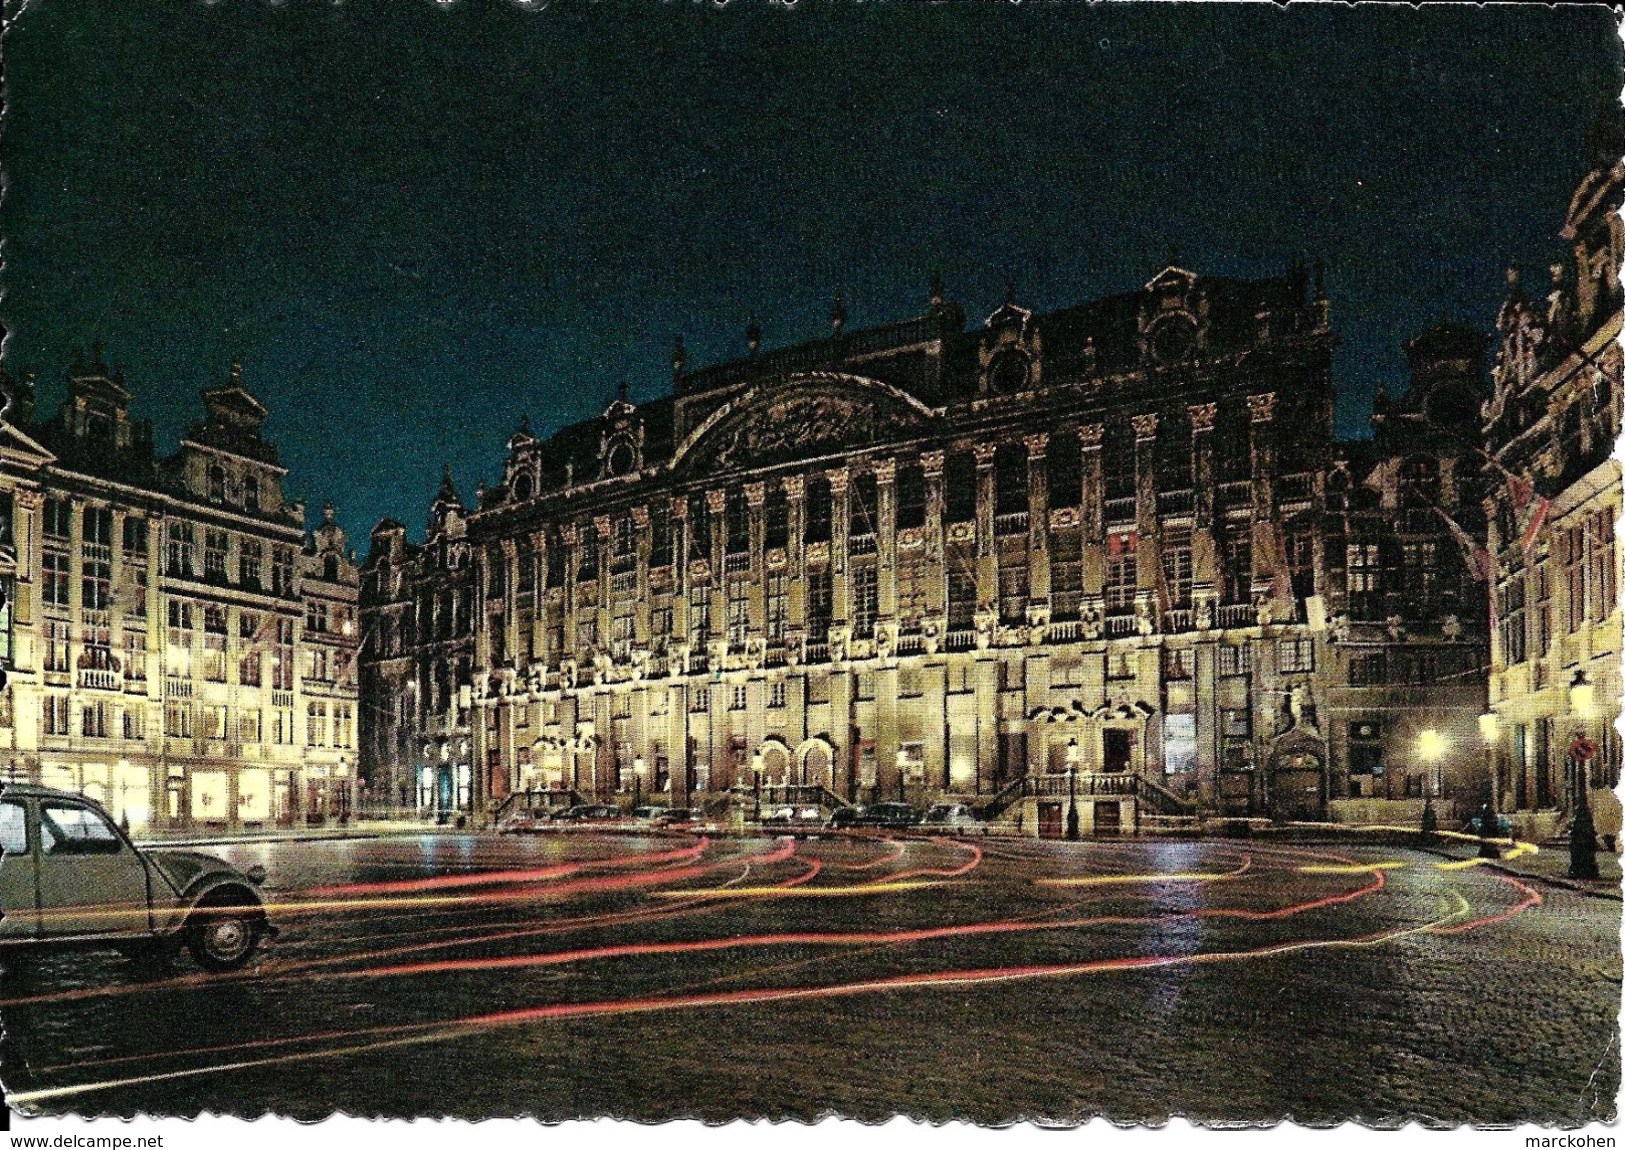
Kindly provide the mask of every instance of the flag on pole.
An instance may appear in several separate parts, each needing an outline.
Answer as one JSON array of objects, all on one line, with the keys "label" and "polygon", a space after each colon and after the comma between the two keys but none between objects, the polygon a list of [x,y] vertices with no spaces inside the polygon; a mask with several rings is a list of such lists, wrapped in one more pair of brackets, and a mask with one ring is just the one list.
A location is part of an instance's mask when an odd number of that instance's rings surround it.
[{"label": "flag on pole", "polygon": [[1493,585],[1494,573],[1494,563],[1486,548],[1471,538],[1458,522],[1436,505],[1434,509],[1444,523],[1449,533],[1460,549],[1472,576],[1476,581]]},{"label": "flag on pole", "polygon": [[1520,539],[1520,547],[1526,554],[1531,550],[1546,519],[1550,508],[1550,500],[1542,496],[1536,496],[1535,505]]}]

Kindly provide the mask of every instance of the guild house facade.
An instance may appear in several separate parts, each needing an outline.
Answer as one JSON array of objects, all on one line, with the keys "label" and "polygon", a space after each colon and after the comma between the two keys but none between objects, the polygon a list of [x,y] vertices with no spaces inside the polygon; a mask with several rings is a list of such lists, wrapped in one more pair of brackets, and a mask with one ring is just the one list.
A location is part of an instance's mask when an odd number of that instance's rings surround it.
[{"label": "guild house facade", "polygon": [[76,358],[67,375],[67,397],[54,417],[37,421],[31,380],[5,380],[9,404],[0,425],[0,654],[8,679],[0,698],[0,775],[86,793],[97,799],[134,832],[181,827],[247,828],[345,819],[354,805],[358,702],[355,681],[357,568],[331,510],[307,537],[302,503],[286,499],[276,448],[259,435],[267,411],[243,385],[235,368],[225,385],[204,392],[205,418],[188,426],[173,456],[155,456],[150,424],[130,417],[131,394],[98,352]]},{"label": "guild house facade", "polygon": [[[374,794],[447,817],[574,797],[714,806],[755,792],[839,801],[963,799],[984,814],[1050,836],[1075,809],[1084,833],[1131,829],[1143,817],[1211,813],[1317,819],[1382,814],[1375,804],[1417,801],[1470,762],[1422,764],[1411,750],[1412,726],[1380,714],[1397,697],[1470,730],[1484,700],[1437,692],[1421,647],[1462,668],[1484,661],[1465,565],[1437,515],[1406,515],[1419,487],[1456,507],[1468,487],[1450,459],[1404,469],[1412,444],[1392,435],[1351,461],[1331,437],[1333,335],[1318,269],[1243,281],[1166,266],[1139,290],[1040,315],[1008,300],[975,326],[935,283],[922,315],[852,331],[838,297],[827,337],[768,351],[753,319],[742,358],[693,370],[677,341],[670,395],[637,405],[620,394],[599,417],[540,438],[523,423],[509,441],[501,479],[466,507],[446,478],[420,545],[391,519],[377,525],[362,575],[363,768]],[[1480,369],[1452,334],[1433,335],[1413,349],[1413,392],[1481,387]],[[1408,551],[1393,530],[1408,523],[1419,546]],[[1364,694],[1344,691],[1357,664]]]},{"label": "guild house facade", "polygon": [[[1610,789],[1618,784],[1621,623],[1615,526],[1620,514],[1621,471],[1613,450],[1621,429],[1620,276],[1625,236],[1619,213],[1625,194],[1625,135],[1614,116],[1592,129],[1593,166],[1571,197],[1561,235],[1568,251],[1552,264],[1544,296],[1535,299],[1515,269],[1508,274],[1509,293],[1496,319],[1498,339],[1492,398],[1482,409],[1495,482],[1487,504],[1496,593],[1493,669],[1489,684],[1493,716],[1484,733],[1495,759],[1500,807],[1543,834],[1568,816],[1577,777]],[[1598,749],[1578,776],[1567,750],[1579,733]]]}]

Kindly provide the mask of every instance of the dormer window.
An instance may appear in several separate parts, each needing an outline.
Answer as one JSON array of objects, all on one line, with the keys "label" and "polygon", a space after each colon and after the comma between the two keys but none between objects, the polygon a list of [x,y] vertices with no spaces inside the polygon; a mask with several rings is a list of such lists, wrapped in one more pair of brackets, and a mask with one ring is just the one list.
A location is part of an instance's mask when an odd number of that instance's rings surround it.
[{"label": "dormer window", "polygon": [[608,452],[605,465],[607,477],[623,476],[631,473],[636,468],[636,452],[631,444],[623,440],[615,443]]},{"label": "dormer window", "polygon": [[522,472],[513,480],[513,494],[516,501],[525,501],[531,498],[533,491],[533,485],[530,475],[526,472]]},{"label": "dormer window", "polygon": [[260,497],[258,480],[250,475],[243,480],[243,507],[249,511],[258,511],[260,507]]},{"label": "dormer window", "polygon": [[1017,394],[1027,390],[1030,373],[1030,363],[1027,356],[1020,351],[1008,350],[996,356],[989,369],[988,382],[989,391],[994,394]]},{"label": "dormer window", "polygon": [[207,473],[208,495],[209,502],[224,503],[226,496],[226,473],[222,466],[216,464],[210,466]]}]

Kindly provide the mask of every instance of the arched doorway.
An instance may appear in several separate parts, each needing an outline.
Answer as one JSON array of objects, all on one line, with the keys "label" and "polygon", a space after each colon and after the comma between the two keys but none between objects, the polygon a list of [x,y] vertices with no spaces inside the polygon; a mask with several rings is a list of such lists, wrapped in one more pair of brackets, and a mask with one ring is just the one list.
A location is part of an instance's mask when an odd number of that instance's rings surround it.
[{"label": "arched doorway", "polygon": [[800,763],[799,772],[801,785],[828,787],[832,784],[832,766],[834,759],[833,749],[827,741],[815,737],[802,744],[798,752]]},{"label": "arched doorway", "polygon": [[1268,774],[1270,815],[1275,819],[1312,821],[1324,818],[1324,776],[1325,748],[1321,740],[1300,732],[1290,732],[1272,749]]}]

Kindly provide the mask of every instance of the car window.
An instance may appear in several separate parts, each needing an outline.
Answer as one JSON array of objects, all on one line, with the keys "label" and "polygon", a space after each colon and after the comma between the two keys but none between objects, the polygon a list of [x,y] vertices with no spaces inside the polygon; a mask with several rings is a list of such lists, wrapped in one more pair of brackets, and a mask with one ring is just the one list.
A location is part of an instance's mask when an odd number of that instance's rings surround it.
[{"label": "car window", "polygon": [[43,802],[40,807],[42,852],[46,855],[115,854],[121,850],[122,842],[115,828],[95,810],[75,805]]},{"label": "car window", "polygon": [[14,802],[0,803],[0,853],[7,855],[18,855],[27,853],[26,819],[26,809],[23,804]]}]

